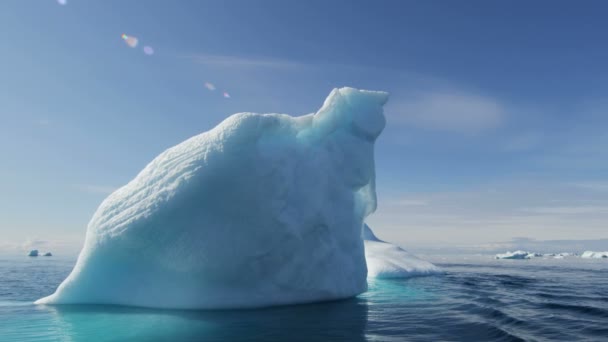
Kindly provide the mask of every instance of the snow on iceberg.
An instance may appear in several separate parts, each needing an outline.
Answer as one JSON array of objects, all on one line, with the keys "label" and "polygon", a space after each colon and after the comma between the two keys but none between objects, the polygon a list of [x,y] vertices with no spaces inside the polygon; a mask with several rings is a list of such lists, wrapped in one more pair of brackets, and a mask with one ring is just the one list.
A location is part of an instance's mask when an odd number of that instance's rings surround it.
[{"label": "snow on iceberg", "polygon": [[351,297],[366,291],[366,262],[362,237],[363,221],[376,207],[374,155],[374,142],[385,126],[382,107],[388,98],[388,93],[342,88],[333,90],[318,113],[299,117],[277,114],[240,113],[231,116],[211,130],[191,138],[161,153],[131,181],[104,200],[89,223],[84,246],[73,271],[51,296],[40,299],[36,303],[95,303],[167,308],[239,308],[301,303]]},{"label": "snow on iceberg", "polygon": [[369,227],[365,223],[364,228],[363,235],[368,273],[368,278],[405,278],[414,276],[438,274],[442,271],[430,262],[418,258],[399,247],[378,239]]},{"label": "snow on iceberg", "polygon": [[608,258],[608,251],[606,252],[599,252],[589,251],[585,251],[581,256],[581,258],[597,258],[599,259],[604,258]]},{"label": "snow on iceberg", "polygon": [[536,253],[527,252],[525,251],[519,250],[517,251],[511,252],[509,251],[505,253],[501,254],[496,254],[495,259],[529,259],[533,257],[537,256]]}]

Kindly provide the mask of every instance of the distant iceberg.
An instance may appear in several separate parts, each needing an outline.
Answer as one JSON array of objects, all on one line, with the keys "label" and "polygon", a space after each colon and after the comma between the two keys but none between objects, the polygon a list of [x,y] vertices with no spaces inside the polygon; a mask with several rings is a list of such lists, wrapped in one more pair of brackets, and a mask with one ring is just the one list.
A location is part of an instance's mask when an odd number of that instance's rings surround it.
[{"label": "distant iceberg", "polygon": [[36,257],[39,256],[39,251],[37,250],[31,250],[28,255],[28,256],[32,257]]},{"label": "distant iceberg", "polygon": [[577,254],[575,253],[564,252],[560,253],[546,253],[542,254],[542,253],[531,252],[520,250],[512,252],[509,251],[505,253],[495,255],[495,259],[517,259],[522,260],[542,257],[542,258],[546,259],[550,258],[555,259],[563,259],[566,257],[577,256]]},{"label": "distant iceberg", "polygon": [[369,227],[365,224],[363,237],[365,246],[365,254],[368,272],[368,278],[406,278],[414,276],[429,275],[441,273],[441,270],[430,262],[420,259],[399,247],[378,239]]},{"label": "distant iceberg", "polygon": [[577,253],[563,252],[555,255],[554,258],[559,259],[561,259],[567,257],[572,257],[577,256]]},{"label": "distant iceberg", "polygon": [[518,260],[534,258],[536,253],[533,253],[520,250],[516,251],[512,252],[509,251],[505,253],[501,254],[497,254],[495,255],[495,259],[520,259]]},{"label": "distant iceberg", "polygon": [[411,256],[399,248],[383,242],[369,240],[364,243],[362,237],[365,217],[376,209],[374,154],[374,142],[385,126],[382,107],[388,98],[388,93],[343,88],[333,90],[318,113],[297,117],[280,114],[239,113],[229,117],[212,130],[193,137],[161,153],[130,182],[105,199],[89,223],[84,247],[73,271],[52,296],[41,299],[36,303],[96,303],[168,308],[239,308],[301,303],[352,297],[364,292],[367,287],[366,252],[369,259],[370,273],[380,276],[431,272],[435,267]]},{"label": "distant iceberg", "polygon": [[606,252],[599,252],[589,251],[585,251],[581,256],[581,258],[608,258],[608,251]]},{"label": "distant iceberg", "polygon": [[48,257],[52,256],[52,253],[50,252],[45,253],[43,256]]}]

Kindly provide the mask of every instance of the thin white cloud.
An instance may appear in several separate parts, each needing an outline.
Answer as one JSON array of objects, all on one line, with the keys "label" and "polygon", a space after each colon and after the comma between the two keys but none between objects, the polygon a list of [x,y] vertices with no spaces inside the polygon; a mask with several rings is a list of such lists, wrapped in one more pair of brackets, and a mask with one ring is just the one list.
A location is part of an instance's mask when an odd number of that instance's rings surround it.
[{"label": "thin white cloud", "polygon": [[464,244],[451,249],[451,253],[476,253],[487,254],[504,253],[505,251],[524,250],[535,252],[546,253],[577,252],[579,253],[586,250],[603,250],[608,243],[608,239],[597,239],[593,240],[587,239],[546,240],[540,240],[524,237],[513,238],[509,241],[484,243],[485,244]]},{"label": "thin white cloud", "polygon": [[117,187],[109,186],[98,185],[88,184],[77,184],[76,183],[75,188],[81,191],[93,194],[109,194],[113,192],[117,189]]},{"label": "thin white cloud", "polygon": [[570,184],[572,185],[586,190],[590,190],[600,192],[608,191],[608,181],[602,182],[604,181],[598,181],[596,182],[575,182]]},{"label": "thin white cloud", "polygon": [[51,124],[51,121],[47,119],[37,119],[39,120],[35,120],[34,123],[36,125],[43,126],[47,126]]},{"label": "thin white cloud", "polygon": [[544,214],[567,215],[587,214],[598,213],[608,213],[608,206],[560,206],[558,207],[546,207],[524,208],[523,210],[530,213]]},{"label": "thin white cloud", "polygon": [[508,152],[514,152],[527,151],[535,148],[541,143],[542,139],[542,134],[538,133],[534,133],[530,132],[525,134],[519,135],[511,138],[503,145],[503,149]]},{"label": "thin white cloud", "polygon": [[505,120],[505,110],[499,102],[491,98],[473,94],[441,92],[426,92],[394,104],[387,109],[388,117],[395,122],[427,129],[465,133],[476,133],[499,126]]},{"label": "thin white cloud", "polygon": [[28,238],[22,245],[21,247],[25,250],[35,249],[44,247],[48,245],[49,245],[49,241],[47,240],[36,238]]},{"label": "thin white cloud", "polygon": [[266,68],[289,69],[299,69],[307,66],[307,64],[300,63],[288,60],[271,58],[253,57],[245,57],[235,56],[219,55],[200,54],[187,57],[197,63],[217,67],[246,68]]},{"label": "thin white cloud", "polygon": [[[608,219],[608,199],[607,194],[574,187],[570,183],[553,182],[532,179],[525,181],[505,181],[449,192],[419,192],[402,196],[407,200],[423,198],[429,204],[418,206],[406,206],[390,205],[398,201],[389,199],[384,200],[380,192],[378,211],[365,220],[385,239],[411,248],[421,244],[433,244],[437,246],[446,246],[456,244],[472,244],[489,243],[495,241],[507,241],[516,236],[524,236],[544,240],[567,239],[593,239],[608,238],[606,223]],[[400,198],[395,193],[392,198]]]},{"label": "thin white cloud", "polygon": [[397,199],[389,200],[388,205],[405,206],[425,206],[429,205],[429,201],[427,200],[421,199],[401,198],[403,199]]}]

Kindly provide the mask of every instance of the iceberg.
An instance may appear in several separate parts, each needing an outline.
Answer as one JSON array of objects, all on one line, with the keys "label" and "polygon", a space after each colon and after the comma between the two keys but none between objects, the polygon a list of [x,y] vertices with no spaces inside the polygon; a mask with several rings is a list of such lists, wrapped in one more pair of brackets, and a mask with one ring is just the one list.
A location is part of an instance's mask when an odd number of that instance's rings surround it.
[{"label": "iceberg", "polygon": [[495,255],[495,259],[516,259],[520,260],[525,259],[529,259],[536,256],[536,253],[533,253],[520,250],[516,250],[518,251],[511,252],[509,251],[505,253],[501,254],[497,254]]},{"label": "iceberg", "polygon": [[581,258],[595,258],[599,259],[604,258],[608,258],[608,251],[606,252],[599,252],[589,251],[585,251],[581,256]]},{"label": "iceberg", "polygon": [[[334,89],[316,113],[298,117],[281,114],[238,113],[229,117],[212,130],[193,137],[163,152],[153,160],[130,182],[107,197],[96,211],[88,225],[84,246],[72,271],[52,295],[38,300],[42,304],[91,303],[163,308],[201,309],[247,308],[331,300],[355,296],[367,290],[366,252],[370,260],[370,273],[383,276],[432,268],[397,247],[377,240],[363,240],[364,219],[376,209],[374,143],[386,124],[382,107],[388,99],[388,93],[342,88]],[[378,256],[386,261],[380,266]]]},{"label": "iceberg", "polygon": [[32,257],[36,257],[39,256],[39,251],[37,250],[31,250],[28,254],[28,256]]},{"label": "iceberg", "polygon": [[437,274],[442,272],[439,268],[427,261],[418,258],[399,247],[381,240],[377,238],[369,226],[365,223],[364,227],[363,236],[365,247],[365,254],[368,272],[368,278],[406,278],[416,276],[420,276]]},{"label": "iceberg", "polygon": [[576,256],[576,253],[562,252],[555,255],[554,258],[558,259],[562,259],[568,257]]},{"label": "iceberg", "polygon": [[48,257],[52,256],[52,253],[50,252],[45,253],[43,256]]},{"label": "iceberg", "polygon": [[567,257],[577,256],[577,254],[576,253],[562,252],[560,253],[546,253],[541,255],[542,257],[546,259],[548,258],[559,259],[563,259]]}]

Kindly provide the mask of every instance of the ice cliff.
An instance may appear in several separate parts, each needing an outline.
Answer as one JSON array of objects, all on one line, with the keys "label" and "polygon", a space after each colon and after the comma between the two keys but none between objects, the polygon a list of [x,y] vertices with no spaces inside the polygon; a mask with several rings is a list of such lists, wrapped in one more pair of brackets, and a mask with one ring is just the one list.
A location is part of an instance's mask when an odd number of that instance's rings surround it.
[{"label": "ice cliff", "polygon": [[[388,93],[342,88],[333,90],[318,113],[297,117],[279,114],[240,113],[229,117],[212,130],[193,137],[161,153],[131,181],[104,200],[89,223],[84,247],[72,272],[51,296],[40,299],[36,303],[95,303],[167,308],[239,308],[301,303],[351,297],[365,291],[367,273],[363,238],[364,218],[376,209],[374,154],[374,142],[386,124],[382,107],[388,98]],[[365,241],[373,259],[381,249],[390,250],[391,258],[398,258],[400,251],[391,245],[376,241]],[[370,263],[371,272],[378,272],[375,263]],[[397,265],[406,270],[409,265]]]}]

